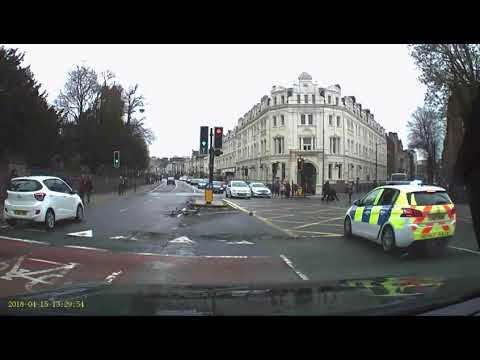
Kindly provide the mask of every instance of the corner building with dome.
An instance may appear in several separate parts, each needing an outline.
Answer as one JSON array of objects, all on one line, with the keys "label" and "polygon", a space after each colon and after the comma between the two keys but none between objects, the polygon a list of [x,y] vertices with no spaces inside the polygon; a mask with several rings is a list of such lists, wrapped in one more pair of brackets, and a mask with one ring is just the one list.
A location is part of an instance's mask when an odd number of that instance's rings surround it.
[{"label": "corner building with dome", "polygon": [[[385,129],[375,120],[372,112],[357,102],[354,96],[342,96],[341,88],[338,84],[327,87],[320,87],[308,73],[302,72],[292,87],[273,86],[269,96],[265,96],[239,119],[235,128],[224,132],[222,155],[215,158],[215,171],[226,179],[258,180],[270,185],[275,179],[288,181],[303,186],[307,193],[320,195],[323,182],[328,181],[339,191],[344,191],[345,181],[353,181],[363,185],[386,180],[387,172],[387,150]],[[303,163],[303,171],[299,171],[298,166],[299,158]]]}]

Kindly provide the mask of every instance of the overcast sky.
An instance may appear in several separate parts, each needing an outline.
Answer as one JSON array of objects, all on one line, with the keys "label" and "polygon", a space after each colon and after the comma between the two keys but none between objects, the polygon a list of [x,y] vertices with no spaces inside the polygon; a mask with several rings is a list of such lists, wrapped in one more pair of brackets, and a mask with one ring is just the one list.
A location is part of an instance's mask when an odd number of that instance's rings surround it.
[{"label": "overcast sky", "polygon": [[369,108],[379,123],[388,131],[397,131],[406,148],[406,123],[417,106],[423,105],[425,88],[417,79],[419,75],[405,45],[187,45],[7,45],[7,47],[16,47],[25,52],[24,65],[30,65],[35,77],[48,93],[50,103],[54,100],[65,82],[68,71],[76,65],[86,64],[99,72],[109,69],[115,73],[117,81],[125,87],[137,83],[147,102],[145,109],[146,125],[155,131],[156,141],[150,148],[150,156],[189,156],[192,149],[198,150],[200,125],[223,126],[225,131],[234,127],[238,119],[265,95],[269,95],[273,84],[288,86],[294,83],[301,72],[308,72],[319,85],[325,87],[338,83],[341,87],[343,96],[354,95],[363,108]]}]

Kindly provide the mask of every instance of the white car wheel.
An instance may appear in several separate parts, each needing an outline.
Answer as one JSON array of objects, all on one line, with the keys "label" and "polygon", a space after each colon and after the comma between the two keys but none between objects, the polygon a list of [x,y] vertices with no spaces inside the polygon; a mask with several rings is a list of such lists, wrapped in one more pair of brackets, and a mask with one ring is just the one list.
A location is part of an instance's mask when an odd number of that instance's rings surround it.
[{"label": "white car wheel", "polygon": [[82,206],[80,205],[77,206],[76,218],[75,218],[77,222],[80,222],[84,220],[84,211]]},{"label": "white car wheel", "polygon": [[45,223],[47,230],[53,230],[55,226],[55,215],[52,209],[48,209],[46,214],[45,217]]},{"label": "white car wheel", "polygon": [[381,241],[383,249],[386,253],[391,253],[395,248],[395,236],[393,230],[391,226],[386,226],[383,231],[382,234]]}]

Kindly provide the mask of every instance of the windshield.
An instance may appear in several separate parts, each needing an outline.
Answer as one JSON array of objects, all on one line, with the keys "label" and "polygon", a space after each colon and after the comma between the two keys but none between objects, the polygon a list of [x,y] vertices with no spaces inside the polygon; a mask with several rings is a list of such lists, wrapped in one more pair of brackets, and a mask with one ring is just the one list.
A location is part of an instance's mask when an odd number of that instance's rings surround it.
[{"label": "windshield", "polygon": [[431,205],[444,205],[451,204],[451,200],[448,195],[445,191],[440,191],[430,192],[424,191],[426,192],[419,192],[407,193],[407,198],[410,205],[416,205],[420,206]]},{"label": "windshield", "polygon": [[480,183],[477,98],[480,81],[480,44],[308,44],[298,44],[77,44],[0,44],[0,311],[3,299],[19,300],[20,295],[36,296],[58,290],[53,297],[67,297],[62,291],[94,284],[108,285],[71,298],[92,307],[93,295],[106,310],[159,315],[182,310],[187,313],[214,311],[219,314],[333,314],[406,305],[413,307],[450,287],[441,297],[464,295],[459,278],[470,291],[480,291],[479,213],[474,202]]},{"label": "windshield", "polygon": [[19,180],[12,180],[8,188],[9,191],[20,192],[31,192],[39,190],[43,187],[42,186],[39,181],[33,180],[17,179]]},{"label": "windshield", "polygon": [[246,187],[248,186],[245,182],[241,181],[233,181],[231,184],[231,186],[238,187]]}]

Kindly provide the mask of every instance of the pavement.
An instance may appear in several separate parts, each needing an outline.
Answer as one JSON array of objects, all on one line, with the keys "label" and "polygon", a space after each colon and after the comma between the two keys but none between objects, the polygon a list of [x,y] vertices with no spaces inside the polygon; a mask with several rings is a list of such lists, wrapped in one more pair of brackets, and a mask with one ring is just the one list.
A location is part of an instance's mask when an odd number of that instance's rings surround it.
[{"label": "pavement", "polygon": [[[340,194],[340,201],[324,202],[318,197],[304,197],[263,199],[226,199],[223,194],[214,194],[214,202],[226,202],[227,207],[202,207],[192,211],[185,211],[194,201],[203,202],[204,192],[177,180],[175,185],[168,185],[164,182],[139,188],[123,196],[112,193],[93,196],[92,203],[86,206],[85,219],[82,223],[60,221],[53,232],[48,232],[39,224],[0,225],[0,260],[13,245],[22,243],[22,251],[38,251],[37,246],[43,249],[34,261],[59,262],[59,254],[64,254],[62,262],[79,264],[95,272],[93,267],[101,253],[101,261],[114,264],[105,268],[116,273],[130,269],[124,253],[136,257],[153,257],[158,271],[149,278],[143,275],[142,281],[177,283],[202,282],[221,283],[302,281],[311,280],[326,281],[391,276],[439,276],[447,279],[477,274],[480,263],[480,253],[477,248],[468,206],[459,205],[456,236],[443,254],[429,258],[385,254],[380,246],[372,242],[356,238],[350,239],[343,238],[343,219],[349,204],[346,194]],[[5,281],[0,265],[0,282]],[[362,194],[354,194],[353,201]]]}]

